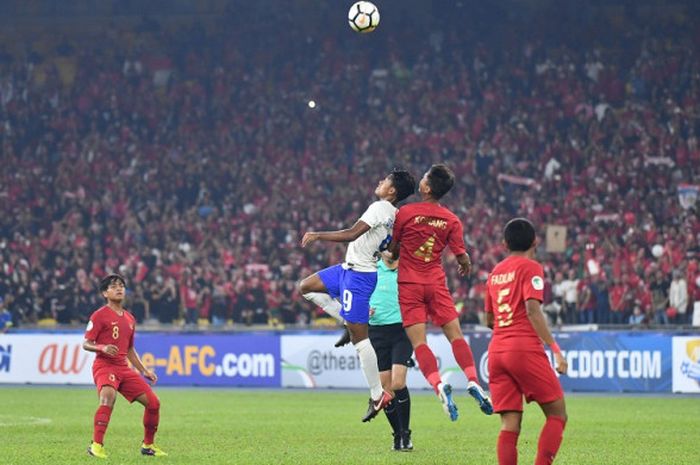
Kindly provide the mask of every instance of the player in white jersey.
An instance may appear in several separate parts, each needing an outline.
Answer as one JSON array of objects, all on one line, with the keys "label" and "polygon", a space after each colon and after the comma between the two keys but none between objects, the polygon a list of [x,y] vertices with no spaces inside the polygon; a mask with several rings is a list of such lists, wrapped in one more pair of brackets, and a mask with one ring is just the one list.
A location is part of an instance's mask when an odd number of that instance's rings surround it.
[{"label": "player in white jersey", "polygon": [[303,296],[320,307],[327,313],[345,324],[350,334],[350,339],[357,351],[362,369],[370,389],[370,406],[362,421],[369,421],[392,400],[393,394],[383,390],[380,380],[376,354],[368,338],[369,301],[377,282],[377,261],[374,254],[389,244],[398,203],[414,193],[416,184],[415,179],[408,171],[395,169],[385,178],[380,181],[374,193],[379,199],[370,205],[360,218],[351,228],[337,231],[309,232],[304,234],[301,246],[305,247],[315,241],[350,242],[343,263],[324,269],[307,277],[300,282],[299,289]]}]

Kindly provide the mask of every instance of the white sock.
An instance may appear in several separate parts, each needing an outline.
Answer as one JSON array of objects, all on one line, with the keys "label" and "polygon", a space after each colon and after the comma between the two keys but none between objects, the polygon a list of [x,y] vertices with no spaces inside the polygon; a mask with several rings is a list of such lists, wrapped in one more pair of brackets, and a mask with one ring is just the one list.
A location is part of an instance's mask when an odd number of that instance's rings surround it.
[{"label": "white sock", "polygon": [[371,398],[376,401],[381,398],[383,391],[379,375],[377,357],[374,349],[368,338],[363,340],[355,344],[354,345],[359,357],[361,367],[367,382],[370,389]]},{"label": "white sock", "polygon": [[340,311],[342,308],[340,302],[332,298],[328,293],[314,292],[310,292],[302,295],[304,298],[312,302],[321,308],[328,314],[343,324],[344,320],[340,315]]}]

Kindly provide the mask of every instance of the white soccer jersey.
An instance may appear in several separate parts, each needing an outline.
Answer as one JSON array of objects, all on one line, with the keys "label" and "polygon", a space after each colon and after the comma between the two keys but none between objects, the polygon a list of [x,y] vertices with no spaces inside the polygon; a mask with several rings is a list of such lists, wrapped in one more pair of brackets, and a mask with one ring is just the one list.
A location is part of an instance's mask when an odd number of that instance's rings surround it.
[{"label": "white soccer jersey", "polygon": [[370,229],[354,241],[349,244],[345,258],[346,265],[351,267],[355,271],[365,272],[377,270],[377,262],[374,256],[380,245],[392,232],[397,209],[389,202],[385,200],[379,200],[371,204],[361,217],[360,220],[369,225]]}]

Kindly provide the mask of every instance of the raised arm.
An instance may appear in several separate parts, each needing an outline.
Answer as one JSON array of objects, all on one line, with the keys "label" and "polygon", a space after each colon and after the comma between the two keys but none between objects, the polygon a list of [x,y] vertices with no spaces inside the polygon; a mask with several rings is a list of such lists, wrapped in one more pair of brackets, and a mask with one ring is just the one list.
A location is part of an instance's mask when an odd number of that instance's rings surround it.
[{"label": "raised arm", "polygon": [[305,233],[302,239],[301,246],[305,247],[313,242],[320,240],[322,241],[339,242],[352,242],[371,229],[370,226],[362,220],[358,220],[351,228],[335,231],[309,232]]}]

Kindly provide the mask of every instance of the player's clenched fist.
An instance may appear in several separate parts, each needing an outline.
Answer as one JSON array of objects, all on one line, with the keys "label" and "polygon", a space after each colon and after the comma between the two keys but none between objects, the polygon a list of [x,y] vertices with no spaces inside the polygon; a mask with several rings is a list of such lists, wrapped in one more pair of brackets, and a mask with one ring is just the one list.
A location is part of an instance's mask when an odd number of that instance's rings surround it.
[{"label": "player's clenched fist", "polygon": [[304,234],[304,235],[301,243],[302,247],[306,247],[309,244],[313,242],[318,240],[319,236],[318,237],[318,233],[312,232],[308,232]]}]

